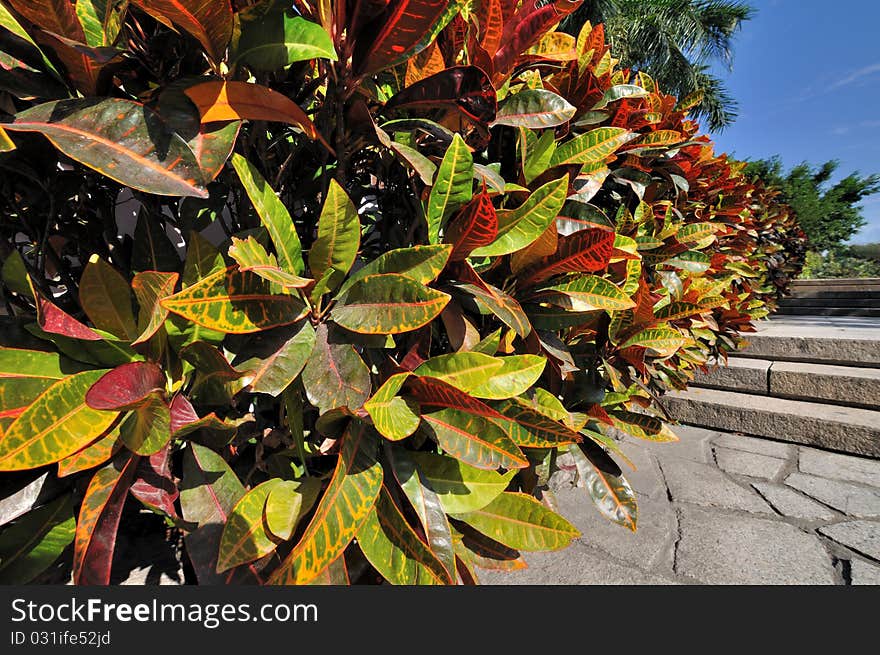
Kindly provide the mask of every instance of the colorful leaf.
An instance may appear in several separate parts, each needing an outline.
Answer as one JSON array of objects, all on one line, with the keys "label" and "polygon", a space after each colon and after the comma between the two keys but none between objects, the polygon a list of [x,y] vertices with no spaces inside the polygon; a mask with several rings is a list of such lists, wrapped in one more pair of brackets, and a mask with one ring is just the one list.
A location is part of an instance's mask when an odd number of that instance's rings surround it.
[{"label": "colorful leaf", "polygon": [[134,340],[138,333],[132,309],[132,300],[128,282],[116,270],[97,255],[92,255],[83,272],[79,287],[79,297],[81,306],[97,329],[103,330],[121,339]]},{"label": "colorful leaf", "polygon": [[547,508],[534,498],[523,493],[504,492],[483,508],[466,514],[460,514],[456,517],[498,542],[516,550],[533,551],[558,550],[567,546],[575,538],[580,536],[579,531],[562,517]]},{"label": "colorful leaf", "polygon": [[280,268],[274,254],[269,254],[262,245],[253,236],[249,236],[245,241],[235,237],[231,239],[232,244],[228,251],[229,256],[238,263],[240,272],[252,272],[271,283],[275,283],[286,289],[307,287],[315,281],[301,277]]},{"label": "colorful leaf", "polygon": [[518,446],[532,448],[556,448],[563,445],[582,441],[577,432],[542,413],[536,410],[527,402],[517,398],[512,398],[496,404],[496,409],[504,416],[506,420],[494,419],[495,423],[499,425]]},{"label": "colorful leaf", "polygon": [[163,325],[168,315],[168,311],[160,303],[161,299],[173,294],[179,275],[173,272],[144,271],[135,275],[131,285],[139,306],[137,331],[140,335],[131,343],[134,345],[148,341]]},{"label": "colorful leaf", "polygon": [[612,255],[615,235],[611,231],[599,229],[585,229],[559,238],[556,252],[542,259],[533,265],[532,270],[527,273],[521,283],[523,286],[536,283],[558,274],[569,272],[594,272],[602,270],[607,266]]},{"label": "colorful leaf", "polygon": [[420,424],[419,405],[413,401],[397,396],[404,383],[409,377],[409,373],[391,375],[363,406],[365,411],[369,414],[377,431],[384,437],[393,441],[399,441],[413,434]]},{"label": "colorful leaf", "polygon": [[97,410],[116,410],[133,409],[145,403],[149,397],[164,392],[166,381],[164,372],[155,364],[148,362],[132,362],[117,367],[101,376],[88,390],[85,396],[85,402],[91,408]]},{"label": "colorful leaf", "polygon": [[230,0],[132,0],[133,3],[164,24],[172,23],[181,28],[197,39],[214,63],[222,61],[233,31],[233,15]]},{"label": "colorful leaf", "polygon": [[[502,475],[494,470],[484,470],[476,468],[450,456],[421,452],[409,452],[405,455],[413,461],[421,484],[438,496],[444,511],[449,514],[464,514],[481,509],[498,497],[507,487],[516,471],[510,471]],[[409,481],[410,476],[402,475]]]},{"label": "colorful leaf", "polygon": [[234,506],[223,528],[220,543],[216,569],[219,574],[237,566],[254,561],[274,551],[280,541],[271,534],[264,523],[264,509],[270,493],[278,485],[284,482],[279,478],[272,478],[247,492]]},{"label": "colorful leaf", "polygon": [[286,67],[299,61],[322,58],[334,61],[338,58],[329,35],[321,26],[306,20],[290,11],[271,10],[251,20],[242,20],[241,24],[242,30],[234,61],[238,64],[244,64],[254,70],[262,72],[272,72]]},{"label": "colorful leaf", "polygon": [[507,469],[517,469],[527,467],[528,461],[514,442],[496,425],[484,417],[469,414],[457,409],[448,408],[423,415],[423,427],[437,442],[445,452],[474,467],[487,470],[494,470],[500,467]]},{"label": "colorful leaf", "polygon": [[449,295],[430,288],[404,275],[396,274],[367,275],[352,285],[338,301],[332,312],[332,318],[339,325],[355,332],[367,334],[396,334],[411,331],[429,323],[439,315],[449,301]]},{"label": "colorful leaf", "polygon": [[272,584],[305,584],[314,579],[343,552],[369,517],[381,488],[383,477],[382,468],[375,458],[376,443],[363,424],[352,422],[343,436],[336,468],[312,518],[301,539],[268,581]]},{"label": "colorful leaf", "polygon": [[498,212],[498,235],[491,244],[475,249],[471,254],[476,257],[505,255],[520,250],[535,241],[555,219],[564,204],[568,187],[568,176],[547,183],[532,193],[526,201],[516,210]]},{"label": "colorful leaf", "polygon": [[238,154],[234,154],[231,160],[237,174],[263,225],[268,232],[275,248],[280,265],[285,271],[297,275],[303,272],[302,247],[293,222],[286,208],[256,168],[249,162]]},{"label": "colorful leaf", "polygon": [[394,502],[387,488],[383,485],[376,502],[366,520],[357,533],[359,547],[367,559],[386,581],[398,585],[433,585],[451,583],[449,576],[444,566],[408,523]]},{"label": "colorful leaf", "polygon": [[94,410],[86,405],[84,397],[88,389],[104,374],[104,370],[81,372],[64,378],[51,385],[24,410],[6,430],[0,443],[0,470],[6,471],[30,469],[57,462],[79,450],[105,432],[117,417],[117,413]]},{"label": "colorful leaf", "polygon": [[573,447],[568,450],[576,465],[580,480],[601,514],[610,520],[636,532],[638,511],[635,494],[626,479],[619,474],[619,469],[602,465],[603,457],[589,458],[581,448]]},{"label": "colorful leaf", "polygon": [[426,210],[429,243],[434,244],[439,243],[439,235],[447,217],[458,208],[470,201],[473,190],[473,159],[469,148],[460,135],[456,134],[445,154],[437,171],[429,197]]},{"label": "colorful leaf", "polygon": [[[265,393],[276,397],[298,377],[307,363],[315,345],[315,330],[307,320],[295,331],[284,329],[270,338],[265,333],[257,336],[258,344],[250,343],[250,352],[256,355],[236,365],[239,371],[248,371],[250,391],[257,393]],[[264,347],[258,341],[262,339],[269,339]],[[265,355],[261,355],[264,350],[270,351]]]},{"label": "colorful leaf", "polygon": [[331,179],[319,219],[317,237],[309,252],[309,265],[312,275],[319,283],[312,297],[336,289],[352,267],[360,246],[360,222],[357,210],[343,188],[335,180]]},{"label": "colorful leaf", "polygon": [[474,197],[449,223],[444,234],[444,241],[452,245],[451,261],[459,261],[465,259],[477,248],[489,245],[497,238],[498,228],[497,213],[490,196],[484,192]]},{"label": "colorful leaf", "polygon": [[585,312],[597,310],[618,311],[634,307],[636,303],[621,289],[606,279],[595,276],[587,275],[578,277],[573,280],[553,285],[546,285],[535,291],[531,297],[534,300],[550,303],[574,312]]},{"label": "colorful leaf", "polygon": [[355,283],[370,275],[389,274],[393,273],[405,276],[426,285],[435,280],[444,268],[450,256],[451,246],[443,244],[436,245],[419,245],[408,248],[395,249],[384,253],[350,276],[340,288],[337,295],[341,296]]},{"label": "colorful leaf", "polygon": [[[77,99],[48,102],[16,114],[14,122],[3,124],[6,130],[42,133],[54,146],[73,159],[126,186],[157,195],[208,197],[205,186],[208,182],[193,152],[181,136],[170,131],[157,114],[143,105],[129,100],[109,98],[105,99]],[[161,147],[157,147],[157,139],[162,141]]]},{"label": "colorful leaf", "polygon": [[523,354],[506,357],[500,359],[502,366],[492,374],[490,378],[468,390],[476,398],[500,400],[523,394],[537,382],[544,370],[547,361],[543,356]]},{"label": "colorful leaf", "polygon": [[308,400],[320,409],[321,413],[340,407],[356,409],[362,406],[369,396],[371,387],[369,370],[354,347],[349,343],[337,343],[331,341],[327,325],[322,323],[316,330],[315,346],[302,374],[302,378]]},{"label": "colorful leaf", "polygon": [[617,149],[639,135],[623,128],[611,127],[602,127],[590,131],[560,145],[555,152],[551,160],[551,166],[557,166],[573,164],[593,164],[602,162],[615,153]]},{"label": "colorful leaf", "polygon": [[92,478],[83,498],[77,522],[73,562],[73,582],[79,585],[109,585],[111,570],[116,541],[116,537],[123,506],[139,457],[124,457],[98,470]]},{"label": "colorful leaf", "polygon": [[502,360],[479,353],[469,352],[443,354],[430,358],[415,369],[414,374],[433,377],[444,381],[465,392],[469,392],[481,385],[488,383],[504,364]]},{"label": "colorful leaf", "polygon": [[300,319],[304,309],[304,303],[293,296],[283,293],[282,288],[261,278],[253,273],[238,271],[236,266],[216,272],[197,283],[161,301],[161,305],[168,310],[205,327],[225,333],[241,334],[255,332],[293,323]]},{"label": "colorful leaf", "polygon": [[563,98],[555,93],[542,89],[527,89],[511,95],[500,105],[494,124],[535,129],[539,129],[559,126],[569,121],[575,114],[576,108]]}]

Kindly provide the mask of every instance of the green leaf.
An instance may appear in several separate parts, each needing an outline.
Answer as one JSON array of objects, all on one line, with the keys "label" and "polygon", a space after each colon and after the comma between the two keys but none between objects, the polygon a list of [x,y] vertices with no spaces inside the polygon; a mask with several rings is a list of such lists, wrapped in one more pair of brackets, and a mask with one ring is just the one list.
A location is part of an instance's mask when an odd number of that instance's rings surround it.
[{"label": "green leaf", "polygon": [[160,305],[161,299],[172,294],[177,281],[179,277],[178,273],[166,273],[155,271],[145,271],[135,275],[131,286],[139,305],[137,330],[140,335],[131,343],[134,345],[145,342],[151,338],[163,325],[168,315],[168,310]]},{"label": "green leaf", "polygon": [[76,0],[75,9],[86,38],[86,44],[92,47],[112,46],[120,30],[121,24],[120,19],[126,3],[116,2],[109,0]]},{"label": "green leaf", "polygon": [[635,346],[641,346],[649,349],[658,356],[665,357],[675,353],[688,342],[688,338],[676,329],[669,327],[658,327],[644,329],[632,336],[620,345],[620,349]]},{"label": "green leaf", "polygon": [[269,534],[281,540],[287,540],[292,537],[300,520],[311,508],[314,504],[320,491],[321,484],[318,478],[305,478],[300,481],[280,480],[269,492],[263,512],[263,516],[265,527]]},{"label": "green leaf", "polygon": [[531,298],[539,301],[550,303],[574,312],[584,312],[598,310],[616,311],[633,308],[636,303],[622,290],[611,282],[598,276],[587,275],[578,277],[571,281],[549,286],[545,286],[535,292]]},{"label": "green leaf", "polygon": [[638,514],[635,494],[625,478],[612,472],[605,470],[591,461],[580,448],[574,447],[568,451],[575,463],[580,479],[594,503],[602,515],[612,521],[630,529],[636,532],[637,518]]},{"label": "green leaf", "polygon": [[180,503],[184,519],[199,526],[196,530],[187,532],[184,536],[187,554],[200,584],[260,583],[261,579],[253,565],[237,568],[222,577],[216,573],[216,568],[222,531],[219,527],[225,524],[236,503],[245,495],[245,489],[234,472],[220,455],[197,443],[189,442],[183,456],[183,473],[180,485]]},{"label": "green leaf", "polygon": [[187,238],[187,250],[183,273],[181,279],[183,288],[189,287],[218,271],[227,268],[222,256],[218,249],[216,248],[196,231],[191,231]]},{"label": "green leaf", "polygon": [[322,324],[317,327],[315,346],[302,374],[302,378],[307,397],[311,403],[320,409],[322,414],[329,410],[341,407],[347,407],[353,410],[360,408],[369,396],[371,388],[370,371],[351,343],[341,343],[331,342],[326,324]]},{"label": "green leaf", "polygon": [[568,175],[547,183],[532,193],[526,201],[514,211],[498,211],[498,237],[490,244],[472,251],[473,257],[494,256],[508,254],[526,247],[539,238],[555,219],[565,202],[568,186]]},{"label": "green leaf", "polygon": [[231,239],[232,244],[227,254],[238,263],[240,271],[247,272],[252,272],[269,282],[277,284],[286,289],[306,287],[314,281],[301,277],[280,268],[274,254],[269,254],[262,245],[253,236],[249,236],[245,241],[235,237]]},{"label": "green leaf", "polygon": [[444,222],[449,215],[471,199],[473,190],[473,159],[469,148],[460,135],[456,133],[439,166],[429,196],[426,212],[429,244],[437,244],[440,240],[440,232]]},{"label": "green leaf", "polygon": [[157,195],[208,197],[205,186],[208,182],[193,152],[181,136],[170,130],[155,112],[141,104],[129,100],[108,98],[103,100],[77,99],[48,102],[16,114],[14,122],[3,124],[7,131],[41,132],[62,152],[82,164],[126,186]]},{"label": "green leaf", "polygon": [[609,413],[615,428],[632,436],[654,442],[674,442],[680,440],[661,419],[645,414],[623,410],[616,410]]},{"label": "green leaf", "polygon": [[274,245],[281,268],[290,273],[298,275],[303,272],[302,247],[292,219],[286,208],[256,168],[242,156],[236,153],[231,157],[231,162],[263,225],[267,230]]},{"label": "green leaf", "polygon": [[507,469],[517,469],[527,467],[528,461],[519,448],[500,428],[485,417],[471,414],[457,409],[448,408],[423,415],[423,427],[437,442],[445,452],[474,467],[487,470],[494,470],[500,467]]},{"label": "green leaf", "polygon": [[514,442],[520,447],[539,448],[555,448],[563,445],[581,441],[580,435],[568,427],[532,407],[529,403],[517,398],[512,398],[495,404],[495,409],[509,420],[492,419],[501,426]]},{"label": "green leaf", "polygon": [[408,523],[394,502],[387,488],[383,485],[375,504],[363,525],[357,533],[359,546],[364,555],[377,571],[389,582],[396,585],[432,585],[452,583],[444,566]]},{"label": "green leaf", "polygon": [[131,412],[123,421],[120,427],[120,438],[128,449],[140,455],[151,455],[157,452],[167,445],[171,438],[170,411],[166,401],[157,395],[152,395]]},{"label": "green leaf", "polygon": [[462,521],[498,542],[513,549],[527,551],[546,551],[562,549],[569,545],[571,540],[580,536],[579,531],[562,517],[547,508],[534,498],[523,493],[504,492],[482,509],[456,516]]},{"label": "green leaf", "polygon": [[315,330],[308,321],[304,321],[297,331],[291,335],[286,330],[282,335],[283,339],[278,347],[266,357],[255,357],[236,365],[239,371],[248,371],[250,390],[256,393],[267,393],[275,398],[298,377],[307,363],[315,345]]},{"label": "green leaf", "polygon": [[74,374],[57,381],[31,403],[6,430],[0,443],[0,470],[7,471],[30,469],[57,462],[79,450],[104,433],[117,417],[118,412],[93,410],[86,405],[84,397],[88,390],[107,370],[96,370]]},{"label": "green leaf", "polygon": [[97,329],[102,330],[124,340],[132,340],[139,336],[132,309],[132,298],[128,283],[116,270],[97,255],[92,255],[84,269],[79,288],[79,298],[81,306]]},{"label": "green leaf", "polygon": [[592,108],[593,111],[602,109],[611,103],[624,98],[633,98],[646,97],[650,95],[648,91],[639,86],[628,84],[619,84],[613,86],[606,90],[603,96]]},{"label": "green leaf", "polygon": [[33,301],[34,296],[26,266],[22,257],[18,250],[13,250],[4,261],[2,265],[2,279],[8,289],[23,296]]},{"label": "green leaf", "polygon": [[335,322],[346,329],[363,334],[396,334],[411,331],[428,324],[440,314],[450,299],[449,295],[430,288],[406,276],[398,274],[368,275],[354,283],[338,301],[332,312],[332,317]]},{"label": "green leaf", "polygon": [[220,573],[232,568],[258,559],[274,551],[279,543],[267,530],[264,520],[264,510],[267,499],[275,487],[282,483],[281,478],[273,478],[248,491],[234,506],[223,528],[219,548],[216,570]]},{"label": "green leaf", "polygon": [[[331,179],[319,219],[317,237],[309,252],[309,264],[312,276],[320,281],[313,294],[313,299],[338,287],[353,265],[360,246],[360,222],[357,210],[345,191],[335,180]],[[329,276],[326,280],[322,280],[325,274]]]},{"label": "green leaf", "polygon": [[324,569],[339,557],[369,517],[381,488],[383,479],[383,468],[375,459],[376,443],[363,424],[352,421],[343,437],[337,464],[330,482],[321,499],[313,517],[299,542],[268,581],[272,584],[306,584],[320,575]]},{"label": "green leaf", "polygon": [[564,143],[557,148],[551,160],[551,166],[556,166],[574,164],[595,164],[603,162],[610,156],[614,154],[619,147],[639,136],[637,133],[630,132],[623,128],[609,127],[603,127],[592,130]]},{"label": "green leaf", "polygon": [[494,124],[536,129],[554,127],[568,122],[576,112],[576,108],[563,98],[555,93],[542,89],[526,89],[510,96],[500,105]]},{"label": "green leaf", "polygon": [[455,288],[474,298],[478,304],[484,306],[488,312],[493,314],[514,331],[522,338],[528,336],[532,329],[529,319],[518,302],[511,296],[488,284],[480,286],[473,284],[453,284]]},{"label": "green leaf", "polygon": [[62,554],[74,539],[76,526],[71,495],[64,495],[50,503],[29,512],[4,529],[0,534],[0,585],[27,584],[44,571]]},{"label": "green leaf", "polygon": [[42,351],[0,347],[0,378],[3,382],[0,388],[0,413],[25,407],[35,400],[40,394],[57,381],[82,370],[83,366],[66,359],[57,353]]},{"label": "green leaf", "polygon": [[414,401],[397,396],[404,383],[410,377],[410,373],[399,373],[389,377],[368,401],[364,403],[364,408],[371,418],[376,429],[383,437],[393,441],[399,441],[413,434],[420,424],[419,404]]},{"label": "green leaf", "polygon": [[469,390],[474,397],[485,399],[505,399],[520,395],[532,387],[540,377],[544,370],[547,361],[543,356],[526,354],[506,357],[500,359],[502,366],[488,380]]},{"label": "green leaf", "polygon": [[444,244],[436,245],[421,245],[393,250],[384,253],[350,276],[340,288],[337,295],[341,296],[356,282],[370,275],[396,273],[410,278],[422,284],[429,284],[437,278],[446,265],[452,250],[452,246]]},{"label": "green leaf", "polygon": [[416,368],[414,372],[417,375],[434,377],[442,380],[466,392],[470,392],[481,385],[489,383],[492,378],[503,366],[504,362],[500,359],[479,353],[471,352],[461,352],[441,355],[428,359]]},{"label": "green leaf", "polygon": [[528,149],[525,160],[523,163],[523,174],[528,185],[546,171],[554,154],[556,149],[555,132],[549,129],[536,141],[534,145]]},{"label": "green leaf", "polygon": [[252,273],[238,271],[236,267],[216,272],[180,292],[161,301],[161,305],[168,310],[204,327],[226,333],[241,334],[255,332],[293,323],[301,318],[305,305],[299,299],[285,293],[280,286],[269,282]]},{"label": "green leaf", "polygon": [[390,458],[392,467],[397,480],[419,518],[429,547],[441,562],[446,572],[447,580],[454,581],[456,576],[455,558],[452,533],[446,512],[438,494],[428,487],[417,467],[416,462],[409,455],[407,450],[399,449],[391,449]]},{"label": "green leaf", "polygon": [[337,57],[331,38],[321,26],[305,20],[289,11],[269,11],[253,20],[242,20],[242,31],[234,61],[238,64],[244,64],[257,71],[270,72],[284,68],[296,62],[317,58],[321,58],[336,61]]},{"label": "green leaf", "polygon": [[[407,452],[406,456],[413,461],[420,477],[420,482],[437,495],[446,514],[462,514],[478,510],[487,505],[506,489],[516,471],[509,471],[503,475],[494,470],[480,470],[450,456],[421,452]],[[402,451],[395,452],[403,455]]]}]

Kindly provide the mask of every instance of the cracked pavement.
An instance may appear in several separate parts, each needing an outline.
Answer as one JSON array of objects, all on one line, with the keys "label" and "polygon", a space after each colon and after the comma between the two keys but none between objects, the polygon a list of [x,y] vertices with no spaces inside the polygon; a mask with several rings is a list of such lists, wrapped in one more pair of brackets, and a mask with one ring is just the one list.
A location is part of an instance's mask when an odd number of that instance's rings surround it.
[{"label": "cracked pavement", "polygon": [[625,436],[621,444],[623,452],[632,459],[637,471],[623,470],[638,497],[638,530],[634,533],[601,517],[584,489],[574,485],[564,472],[550,484],[559,511],[583,533],[568,549],[549,553],[525,553],[528,568],[513,572],[479,571],[482,584],[801,584],[858,585],[880,584],[880,461],[690,426],[674,427],[681,440],[676,443],[652,443]]}]

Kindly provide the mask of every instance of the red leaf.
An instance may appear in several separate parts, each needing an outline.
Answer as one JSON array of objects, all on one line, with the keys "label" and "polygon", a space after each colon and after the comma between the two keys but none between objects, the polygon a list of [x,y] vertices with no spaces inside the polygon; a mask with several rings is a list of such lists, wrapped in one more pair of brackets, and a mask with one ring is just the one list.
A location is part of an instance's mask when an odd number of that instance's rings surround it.
[{"label": "red leaf", "polygon": [[37,307],[37,318],[39,326],[46,332],[71,338],[92,341],[99,341],[103,338],[91,329],[59,308],[53,303],[46,299],[39,293],[35,292]]},{"label": "red leaf", "polygon": [[77,524],[74,551],[73,574],[74,583],[80,585],[105,585],[109,584],[117,531],[129,484],[140,459],[138,456],[129,456],[125,459],[120,459],[97,471],[90,482],[81,506]]},{"label": "red leaf", "polygon": [[492,243],[496,239],[498,228],[497,213],[490,196],[484,191],[473,198],[450,222],[447,228],[444,241],[453,244],[453,250],[450,256],[451,261],[459,261],[465,259],[475,249]]},{"label": "red leaf", "polygon": [[422,106],[432,110],[445,106],[459,110],[475,121],[483,123],[490,123],[495,120],[497,108],[496,92],[487,74],[477,67],[471,66],[458,66],[449,68],[421,80],[399,92],[386,103],[385,109],[417,109]]},{"label": "red leaf", "polygon": [[231,37],[233,28],[233,15],[230,0],[133,0],[135,4],[162,23],[173,23],[193,36],[200,42],[211,59],[215,62],[221,61]]},{"label": "red leaf", "polygon": [[[506,22],[501,44],[493,58],[496,75],[496,79],[503,79],[512,69],[518,57],[533,45],[568,13],[576,7],[578,3],[563,2],[547,4],[536,9],[536,2],[526,2],[515,16]],[[566,7],[560,10],[555,4],[566,5],[575,5],[570,8]]]},{"label": "red leaf", "polygon": [[[357,69],[365,75],[382,70],[416,47],[428,31],[440,18],[448,4],[447,0],[396,0],[386,12],[375,20],[370,26],[375,25],[379,28],[378,34],[369,45],[363,55],[356,58],[361,64]],[[370,32],[368,28],[358,32],[365,39]]]},{"label": "red leaf", "polygon": [[534,265],[521,283],[523,285],[534,284],[560,273],[571,272],[594,272],[604,269],[608,264],[612,254],[615,236],[614,232],[602,229],[590,229],[578,231],[568,236],[560,237],[556,253],[544,258]]},{"label": "red leaf", "polygon": [[130,489],[131,494],[146,505],[162,512],[173,518],[179,518],[174,504],[179,495],[179,490],[171,475],[170,466],[170,452],[171,448],[170,444],[148,458],[142,458],[136,473],[136,478]]},{"label": "red leaf", "polygon": [[117,367],[104,375],[89,389],[85,396],[86,404],[93,409],[102,410],[134,409],[155,393],[163,391],[165,387],[165,376],[161,369],[153,363],[145,362],[131,362]]},{"label": "red leaf", "polygon": [[445,382],[436,378],[425,376],[412,376],[406,383],[406,392],[427,408],[436,407],[459,409],[472,414],[493,418],[506,418],[498,412],[481,401]]}]

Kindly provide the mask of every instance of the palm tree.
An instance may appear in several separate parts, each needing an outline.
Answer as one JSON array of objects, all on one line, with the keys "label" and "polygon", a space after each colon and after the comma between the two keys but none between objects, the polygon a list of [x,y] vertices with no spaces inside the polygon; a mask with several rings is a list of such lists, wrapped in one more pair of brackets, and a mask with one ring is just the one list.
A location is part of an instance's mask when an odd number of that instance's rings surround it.
[{"label": "palm tree", "polygon": [[563,24],[563,29],[576,34],[585,22],[604,23],[614,56],[619,58],[622,66],[645,71],[655,79],[663,90],[683,98],[695,93],[702,93],[702,100],[692,111],[698,117],[706,120],[711,131],[720,131],[736,118],[737,103],[728,94],[722,81],[710,72],[711,62],[719,62],[730,68],[732,64],[732,38],[743,22],[755,13],[748,3],[736,0],[587,0]]}]

